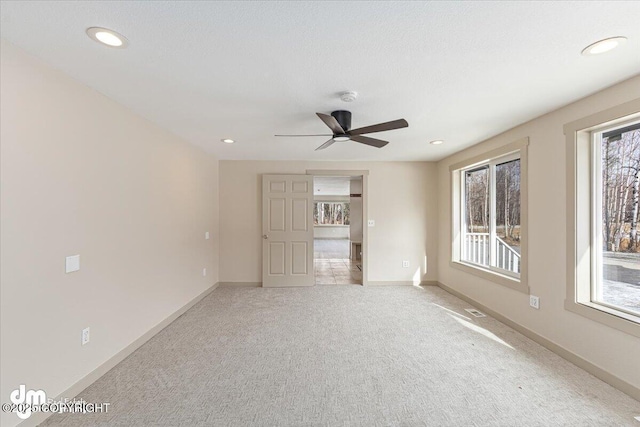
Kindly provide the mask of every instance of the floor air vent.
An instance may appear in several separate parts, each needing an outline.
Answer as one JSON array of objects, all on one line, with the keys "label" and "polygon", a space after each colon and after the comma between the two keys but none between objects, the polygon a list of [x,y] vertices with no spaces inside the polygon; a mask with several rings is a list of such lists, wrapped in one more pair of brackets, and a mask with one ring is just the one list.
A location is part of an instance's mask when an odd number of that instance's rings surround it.
[{"label": "floor air vent", "polygon": [[475,317],[485,317],[487,316],[483,313],[474,308],[469,308],[471,309],[465,309],[465,311],[466,311]]}]

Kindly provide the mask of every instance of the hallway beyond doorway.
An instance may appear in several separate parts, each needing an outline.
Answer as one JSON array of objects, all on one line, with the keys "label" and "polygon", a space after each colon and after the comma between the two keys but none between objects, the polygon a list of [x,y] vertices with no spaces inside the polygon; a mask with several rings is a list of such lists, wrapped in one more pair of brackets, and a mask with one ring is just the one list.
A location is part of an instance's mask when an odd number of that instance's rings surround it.
[{"label": "hallway beyond doorway", "polygon": [[314,239],[315,285],[341,285],[362,284],[362,277],[361,262],[349,259],[349,239]]}]

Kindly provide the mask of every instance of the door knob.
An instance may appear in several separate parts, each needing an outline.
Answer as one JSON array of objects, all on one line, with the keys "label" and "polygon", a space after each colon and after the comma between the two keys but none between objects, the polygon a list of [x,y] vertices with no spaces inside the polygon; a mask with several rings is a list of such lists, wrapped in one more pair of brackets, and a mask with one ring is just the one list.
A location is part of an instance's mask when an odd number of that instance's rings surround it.
[{"label": "door knob", "polygon": [[264,240],[265,239],[268,239],[268,234],[267,236],[266,234],[262,236]]}]

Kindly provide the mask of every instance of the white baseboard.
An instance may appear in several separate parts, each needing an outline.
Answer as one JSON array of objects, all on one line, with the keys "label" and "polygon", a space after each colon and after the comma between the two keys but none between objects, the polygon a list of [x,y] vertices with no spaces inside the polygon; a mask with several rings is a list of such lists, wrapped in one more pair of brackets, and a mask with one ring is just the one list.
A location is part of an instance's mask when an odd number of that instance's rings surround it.
[{"label": "white baseboard", "polygon": [[437,281],[423,281],[418,285],[413,281],[368,281],[367,286],[431,286],[431,285],[435,286],[439,285]]},{"label": "white baseboard", "polygon": [[421,286],[439,286],[439,282],[437,281],[432,280],[430,281],[423,281],[421,282]]},{"label": "white baseboard", "polygon": [[[66,390],[53,400],[71,399],[77,396],[85,389],[127,357],[167,326],[218,287],[220,283],[216,283],[194,298],[133,342]],[[20,427],[29,427],[36,426],[46,420],[53,413],[37,412],[27,419],[17,425]]]},{"label": "white baseboard", "polygon": [[411,281],[368,281],[366,286],[413,286],[415,282]]},{"label": "white baseboard", "polygon": [[[416,286],[413,281],[369,281],[366,286]],[[262,282],[219,282],[219,287],[262,287]],[[419,286],[438,286],[438,281],[422,281]]]},{"label": "white baseboard", "polygon": [[262,287],[262,282],[219,282],[219,286],[222,287]]},{"label": "white baseboard", "polygon": [[464,294],[438,281],[437,285],[444,290],[465,301],[515,330],[570,362],[633,398],[640,401],[640,389],[598,366],[586,360],[574,353],[546,338],[487,307]]}]

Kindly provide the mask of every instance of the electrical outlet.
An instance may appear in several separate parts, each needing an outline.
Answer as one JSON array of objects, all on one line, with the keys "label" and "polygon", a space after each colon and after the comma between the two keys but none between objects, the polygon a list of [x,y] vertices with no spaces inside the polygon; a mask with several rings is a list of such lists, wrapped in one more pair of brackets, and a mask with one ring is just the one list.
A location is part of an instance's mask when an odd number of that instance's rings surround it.
[{"label": "electrical outlet", "polygon": [[409,268],[409,261],[407,260],[403,260],[402,263],[402,267],[405,268]]},{"label": "electrical outlet", "polygon": [[90,328],[88,327],[82,330],[81,340],[81,343],[83,346],[89,343],[90,339]]},{"label": "electrical outlet", "polygon": [[530,296],[530,306],[536,309],[538,309],[540,308],[539,303],[539,297],[531,295]]},{"label": "electrical outlet", "polygon": [[368,226],[370,227],[374,227],[375,225],[375,220],[368,220]]},{"label": "electrical outlet", "polygon": [[203,268],[202,273],[203,277],[207,275],[207,269],[205,268]]},{"label": "electrical outlet", "polygon": [[205,238],[206,240],[210,239],[210,234],[207,230],[207,232],[205,232]]}]

